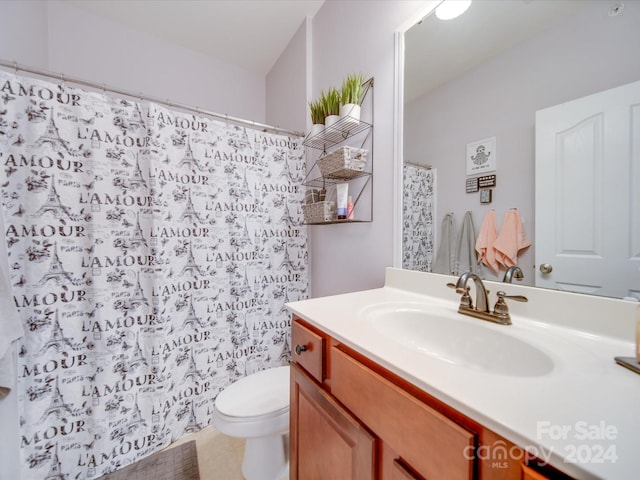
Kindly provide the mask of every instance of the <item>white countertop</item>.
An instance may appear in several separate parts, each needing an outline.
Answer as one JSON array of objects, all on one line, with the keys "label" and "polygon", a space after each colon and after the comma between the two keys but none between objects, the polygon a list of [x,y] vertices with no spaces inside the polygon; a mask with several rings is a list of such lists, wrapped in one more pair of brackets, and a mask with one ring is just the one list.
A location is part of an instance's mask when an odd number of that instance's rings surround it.
[{"label": "white countertop", "polygon": [[[541,376],[506,375],[446,362],[390,339],[368,323],[363,312],[375,305],[394,304],[433,305],[436,309],[456,314],[460,296],[444,285],[455,277],[406,271],[388,268],[384,288],[289,303],[290,311],[469,417],[577,479],[595,479],[628,480],[640,478],[640,376],[614,363],[614,356],[635,356],[634,332],[636,319],[640,317],[640,306],[629,302],[487,282],[487,287],[494,292],[498,287],[510,294],[522,294],[530,297],[527,304],[509,303],[513,325],[504,326],[460,315],[463,322],[481,322],[484,327],[530,342],[553,360],[553,370]],[[496,300],[492,294],[490,304]]]}]

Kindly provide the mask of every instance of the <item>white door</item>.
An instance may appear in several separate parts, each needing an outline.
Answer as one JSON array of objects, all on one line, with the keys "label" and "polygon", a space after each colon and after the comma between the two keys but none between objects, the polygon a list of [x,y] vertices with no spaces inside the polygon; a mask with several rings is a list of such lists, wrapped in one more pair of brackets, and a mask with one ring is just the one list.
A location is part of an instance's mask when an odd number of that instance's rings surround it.
[{"label": "white door", "polygon": [[640,81],[545,109],[536,112],[535,262],[536,266],[536,286],[616,297],[632,296],[640,299]]}]

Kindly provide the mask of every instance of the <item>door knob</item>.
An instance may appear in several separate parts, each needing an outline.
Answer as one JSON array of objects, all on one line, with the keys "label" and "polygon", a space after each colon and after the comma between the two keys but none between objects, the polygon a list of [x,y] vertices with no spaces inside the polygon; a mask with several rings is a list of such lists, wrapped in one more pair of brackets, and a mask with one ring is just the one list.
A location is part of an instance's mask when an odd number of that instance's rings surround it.
[{"label": "door knob", "polygon": [[552,265],[546,263],[542,263],[539,268],[542,274],[547,274],[551,273],[553,269]]},{"label": "door knob", "polygon": [[307,346],[305,345],[296,345],[295,349],[295,353],[300,356],[303,352],[307,351]]}]

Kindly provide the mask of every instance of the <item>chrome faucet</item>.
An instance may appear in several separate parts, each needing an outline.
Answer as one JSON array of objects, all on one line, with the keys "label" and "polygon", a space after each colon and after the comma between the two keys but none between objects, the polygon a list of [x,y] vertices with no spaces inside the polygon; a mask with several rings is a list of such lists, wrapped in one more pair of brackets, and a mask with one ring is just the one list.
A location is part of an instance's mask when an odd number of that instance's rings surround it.
[{"label": "chrome faucet", "polygon": [[[488,293],[480,277],[476,274],[472,272],[464,272],[459,278],[455,286],[456,293],[467,295],[469,289],[467,286],[469,279],[473,280],[476,288],[476,305],[475,309],[482,312],[489,312],[488,301]],[[467,306],[473,309],[473,304],[471,303]]]},{"label": "chrome faucet", "polygon": [[520,267],[516,266],[511,266],[506,271],[502,281],[505,283],[512,283],[512,279],[514,278],[517,280],[521,280],[525,277],[524,276],[523,272]]},{"label": "chrome faucet", "polygon": [[[503,300],[506,298],[522,302],[528,302],[527,297],[520,295],[508,295],[502,291],[497,292],[498,299],[492,312],[489,308],[488,296],[489,292],[479,276],[472,272],[464,272],[459,278],[456,284],[448,283],[447,286],[455,289],[457,293],[462,295],[459,306],[458,312],[462,314],[504,325],[509,325],[512,323],[506,302]],[[476,303],[475,308],[469,292],[470,288],[467,285],[470,279],[474,281],[476,297]]]}]

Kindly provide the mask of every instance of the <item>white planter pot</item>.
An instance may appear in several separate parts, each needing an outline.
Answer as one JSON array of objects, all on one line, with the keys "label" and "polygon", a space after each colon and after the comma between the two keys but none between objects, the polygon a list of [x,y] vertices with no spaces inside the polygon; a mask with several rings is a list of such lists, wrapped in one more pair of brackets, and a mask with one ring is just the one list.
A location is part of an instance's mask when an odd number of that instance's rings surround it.
[{"label": "white planter pot", "polygon": [[354,104],[345,104],[340,107],[340,117],[347,120],[345,122],[355,123],[359,122],[361,109],[360,105]]},{"label": "white planter pot", "polygon": [[309,136],[312,137],[319,134],[323,132],[325,128],[325,124],[313,124],[311,128]]},{"label": "white planter pot", "polygon": [[340,118],[340,116],[338,115],[330,115],[326,117],[325,118],[325,128],[327,128],[331,126],[337,122]]}]

